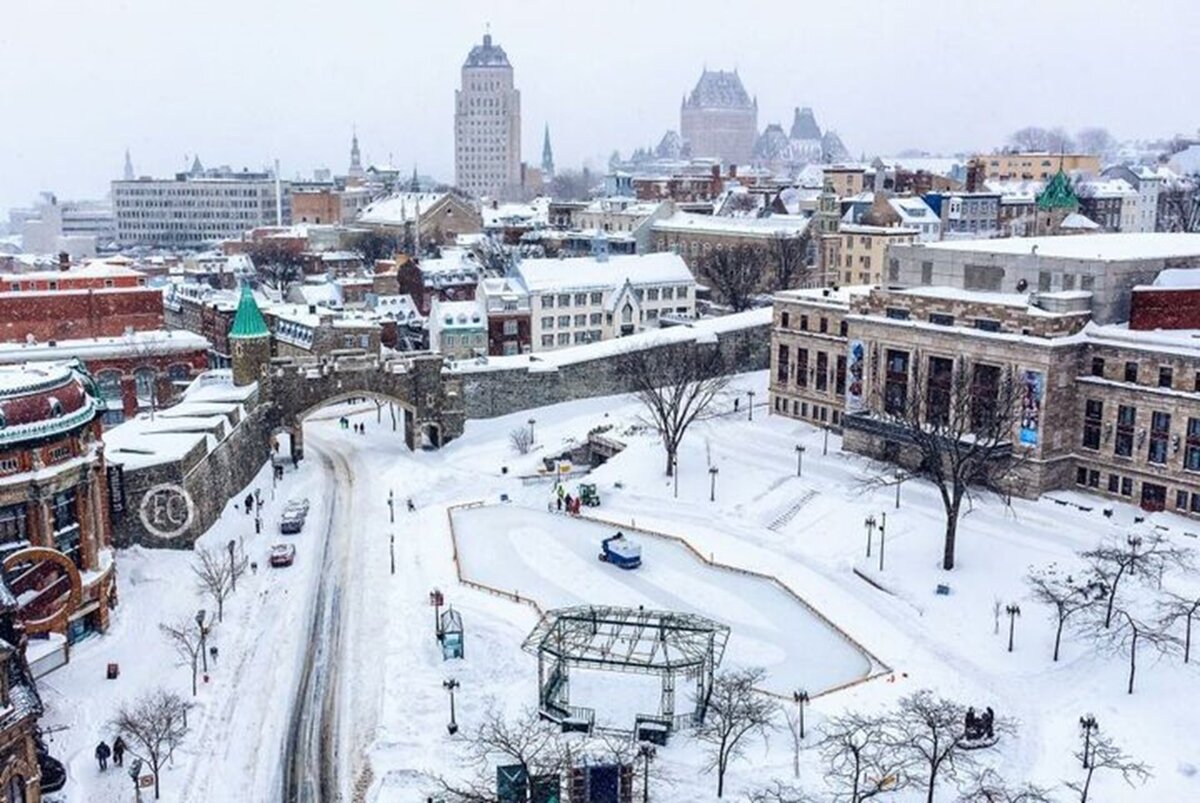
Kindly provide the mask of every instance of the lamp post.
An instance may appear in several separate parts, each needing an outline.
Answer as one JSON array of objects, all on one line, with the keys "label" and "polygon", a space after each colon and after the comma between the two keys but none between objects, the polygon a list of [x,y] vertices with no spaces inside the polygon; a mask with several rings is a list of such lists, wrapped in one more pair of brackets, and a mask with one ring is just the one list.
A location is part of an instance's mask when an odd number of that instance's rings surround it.
[{"label": "lamp post", "polygon": [[800,477],[802,473],[802,457],[806,450],[806,448],[802,445],[797,445],[795,449],[797,456],[797,477]]},{"label": "lamp post", "polygon": [[804,709],[810,700],[808,692],[804,690],[798,690],[793,692],[793,699],[798,707],[799,731],[799,739],[803,740],[805,737],[805,730]]},{"label": "lamp post", "polygon": [[678,492],[679,472],[677,455],[672,455],[672,469],[674,489],[674,498],[678,498]]},{"label": "lamp post", "polygon": [[443,682],[443,687],[449,692],[450,716],[450,720],[447,727],[450,735],[454,735],[458,729],[455,712],[455,690],[460,687],[460,683],[451,677]]},{"label": "lamp post", "polygon": [[871,557],[871,548],[874,530],[876,526],[877,522],[874,516],[868,516],[864,522],[866,529],[867,538],[866,539],[866,557]]},{"label": "lamp post", "polygon": [[395,538],[394,533],[391,533],[389,541],[390,563],[390,571],[391,575],[395,576],[395,549],[394,551]]},{"label": "lamp post", "polygon": [[709,468],[710,478],[711,478],[710,487],[710,501],[715,503],[715,483],[717,475],[719,471],[717,467],[714,466]]},{"label": "lamp post", "polygon": [[881,573],[884,569],[885,537],[886,529],[886,512],[882,512],[879,527],[879,536],[880,540],[879,555],[879,570]]},{"label": "lamp post", "polygon": [[196,614],[195,619],[200,636],[200,650],[202,661],[203,672],[208,673],[206,643],[207,629],[205,625],[206,611],[201,608]]},{"label": "lamp post", "polygon": [[1085,770],[1089,767],[1090,757],[1090,742],[1092,731],[1098,731],[1099,726],[1095,716],[1089,713],[1079,719],[1079,723],[1084,735],[1085,743],[1082,758],[1082,765]]},{"label": "lamp post", "polygon": [[1014,645],[1014,640],[1015,618],[1019,616],[1021,612],[1019,605],[1015,604],[1008,604],[1005,609],[1010,619],[1010,624],[1008,646],[1008,652],[1012,653]]},{"label": "lamp post", "polygon": [[227,546],[229,557],[230,568],[231,590],[236,592],[236,583],[237,573],[235,570],[235,555],[236,543],[234,539],[229,539]]},{"label": "lamp post", "polygon": [[903,474],[897,474],[896,479],[895,507],[898,511],[900,505],[901,485],[906,479]]},{"label": "lamp post", "polygon": [[643,803],[648,803],[649,797],[648,793],[649,783],[649,767],[650,761],[656,756],[656,750],[654,746],[644,742],[639,745],[638,752],[638,756],[642,758],[644,763],[643,776]]},{"label": "lamp post", "polygon": [[528,419],[528,423],[530,430],[530,442],[531,446],[535,441],[534,432],[535,423],[535,419],[532,417]]},{"label": "lamp post", "polygon": [[394,488],[389,491],[388,501],[390,521],[392,523],[394,523],[394,506],[395,502],[394,493]]},{"label": "lamp post", "polygon": [[823,456],[827,456],[828,452],[828,447],[829,433],[830,429],[827,425],[824,429]]},{"label": "lamp post", "polygon": [[754,390],[747,391],[749,400],[748,420],[753,421],[753,414],[754,398],[756,394]]}]

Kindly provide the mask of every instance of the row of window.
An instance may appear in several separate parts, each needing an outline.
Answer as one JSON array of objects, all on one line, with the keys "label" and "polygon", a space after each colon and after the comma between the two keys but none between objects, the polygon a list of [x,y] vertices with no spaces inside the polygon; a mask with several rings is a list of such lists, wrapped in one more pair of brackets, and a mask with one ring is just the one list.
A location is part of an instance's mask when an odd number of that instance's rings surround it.
[{"label": "row of window", "polygon": [[602,330],[591,330],[589,331],[577,331],[573,333],[560,332],[556,335],[550,334],[544,334],[541,338],[541,347],[546,348],[576,344],[584,344],[598,342],[602,339]]},{"label": "row of window", "polygon": [[1099,451],[1103,443],[1113,440],[1113,455],[1123,457],[1132,457],[1136,448],[1147,447],[1146,458],[1149,463],[1166,464],[1169,453],[1184,450],[1184,470],[1200,472],[1200,418],[1188,417],[1186,427],[1185,439],[1181,441],[1179,435],[1171,435],[1172,414],[1161,411],[1152,411],[1150,429],[1135,433],[1136,427],[1137,408],[1130,405],[1118,405],[1115,425],[1103,422],[1104,404],[1100,399],[1086,399],[1085,404],[1082,444],[1084,448]]},{"label": "row of window", "polygon": [[[823,351],[814,351],[814,366],[809,368],[809,349],[795,348],[795,385],[800,388],[808,388],[811,382],[816,392],[827,392],[830,384],[829,369],[830,364],[828,352]],[[780,343],[777,353],[776,378],[779,384],[786,385],[791,378],[790,346]],[[837,354],[834,364],[834,393],[840,397],[845,394],[846,372],[846,356]]]},{"label": "row of window", "polygon": [[[1170,389],[1174,387],[1174,368],[1170,366],[1158,366],[1157,373],[1157,387]],[[1122,377],[1125,382],[1134,383],[1139,383],[1140,366],[1138,361],[1124,361]],[[1102,357],[1093,357],[1091,364],[1091,375],[1102,378],[1106,378],[1106,360]],[[1200,371],[1196,371],[1193,377],[1193,391],[1200,392]]]},{"label": "row of window", "polygon": [[[795,417],[808,418],[815,422],[822,423],[830,423],[834,426],[839,426],[841,413],[838,409],[816,404],[810,405],[806,402],[792,399],[790,414]],[[788,400],[777,395],[774,400],[774,411],[788,416]]]},{"label": "row of window", "polygon": [[[1134,493],[1134,478],[1110,472],[1107,476],[1105,487],[1110,494],[1126,497],[1132,497]],[[1174,506],[1177,511],[1200,514],[1200,493],[1192,493],[1183,489],[1177,489],[1174,496]],[[1082,487],[1095,490],[1100,490],[1102,474],[1099,470],[1080,466],[1076,470],[1076,484]],[[1143,483],[1143,504],[1149,503],[1155,509],[1165,507],[1165,489],[1161,486]]]},{"label": "row of window", "polygon": [[[816,332],[820,333],[829,333],[829,319],[823,316],[818,319]],[[780,313],[780,327],[786,329],[790,328],[791,322],[791,316],[789,312],[785,310]],[[800,314],[798,321],[798,327],[799,331],[810,331],[809,326],[809,316],[806,314]],[[846,337],[848,332],[848,323],[845,321],[840,321],[838,328],[838,334],[842,337]]]}]

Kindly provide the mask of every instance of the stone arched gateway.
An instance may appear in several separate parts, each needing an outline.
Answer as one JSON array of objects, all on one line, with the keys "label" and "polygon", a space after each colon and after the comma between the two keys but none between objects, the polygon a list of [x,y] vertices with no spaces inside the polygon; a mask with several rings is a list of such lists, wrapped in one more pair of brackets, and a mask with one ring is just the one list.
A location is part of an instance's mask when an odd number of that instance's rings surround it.
[{"label": "stone arched gateway", "polygon": [[357,356],[345,356],[327,360],[275,359],[263,367],[259,380],[260,400],[268,402],[271,428],[290,432],[293,456],[303,457],[303,420],[313,411],[336,402],[357,397],[366,397],[395,402],[404,409],[405,441],[411,450],[425,443],[437,447],[461,434],[465,418],[460,379],[443,373],[443,358],[438,355],[411,355],[388,359]]}]

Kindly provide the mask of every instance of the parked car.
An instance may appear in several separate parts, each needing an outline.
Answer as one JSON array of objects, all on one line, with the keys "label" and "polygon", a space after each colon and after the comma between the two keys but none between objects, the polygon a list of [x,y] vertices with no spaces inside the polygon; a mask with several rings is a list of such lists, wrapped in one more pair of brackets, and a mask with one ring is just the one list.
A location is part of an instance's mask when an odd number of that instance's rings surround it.
[{"label": "parked car", "polygon": [[291,544],[277,544],[271,547],[269,562],[272,567],[284,567],[291,566],[294,560],[296,552],[295,546]]},{"label": "parked car", "polygon": [[284,534],[296,534],[302,531],[306,518],[309,506],[308,499],[289,500],[282,513],[280,520],[280,532]]}]

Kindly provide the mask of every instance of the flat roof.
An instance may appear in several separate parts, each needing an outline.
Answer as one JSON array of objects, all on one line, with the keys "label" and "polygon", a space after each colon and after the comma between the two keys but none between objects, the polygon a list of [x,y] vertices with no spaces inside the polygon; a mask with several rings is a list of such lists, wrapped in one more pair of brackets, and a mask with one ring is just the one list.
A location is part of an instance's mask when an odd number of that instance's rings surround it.
[{"label": "flat roof", "polygon": [[1020,237],[996,239],[944,241],[913,246],[931,250],[1008,255],[1031,255],[1035,248],[1038,257],[1103,261],[1116,261],[1140,259],[1160,259],[1178,257],[1200,257],[1200,234],[1154,232],[1150,233],[1110,233],[1064,236]]}]

